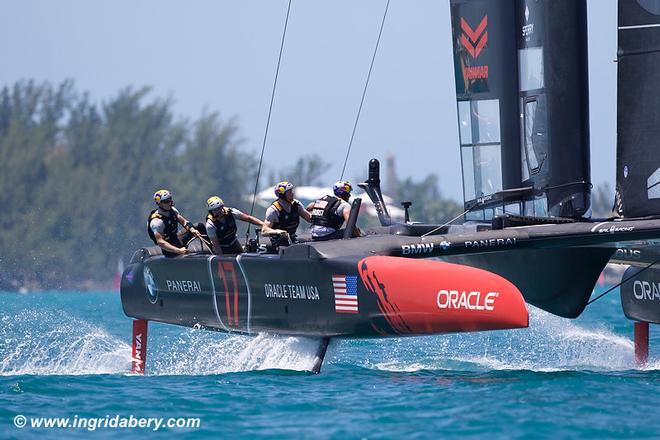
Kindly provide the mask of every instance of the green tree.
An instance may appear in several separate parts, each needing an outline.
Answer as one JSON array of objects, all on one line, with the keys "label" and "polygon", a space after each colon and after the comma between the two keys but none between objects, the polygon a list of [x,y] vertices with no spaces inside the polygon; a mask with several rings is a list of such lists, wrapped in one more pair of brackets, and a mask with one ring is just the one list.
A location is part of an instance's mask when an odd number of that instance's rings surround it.
[{"label": "green tree", "polygon": [[328,182],[324,182],[322,178],[330,165],[319,154],[312,154],[300,157],[295,163],[295,164],[284,172],[285,177],[299,186],[329,186]]},{"label": "green tree", "polygon": [[462,205],[453,200],[449,199],[443,197],[439,189],[438,180],[438,175],[431,174],[419,182],[415,182],[410,178],[398,181],[396,198],[398,202],[411,201],[412,205],[409,212],[412,221],[436,224],[445,223],[460,214],[463,210]]},{"label": "green tree", "polygon": [[174,117],[170,100],[150,98],[150,88],[121,90],[116,97],[100,105],[93,104],[87,94],[77,95],[71,80],[56,86],[24,81],[0,90],[0,191],[5,212],[0,218],[0,289],[29,285],[53,288],[72,285],[81,280],[107,282],[113,277],[118,257],[128,257],[138,247],[150,244],[146,232],[146,216],[153,207],[152,194],[162,186],[171,189],[184,212],[193,220],[204,215],[204,203],[209,194],[219,192],[229,200],[240,200],[252,179],[253,157],[239,149],[236,125],[231,121],[222,121],[217,114],[205,114],[197,121],[191,123]]},{"label": "green tree", "polygon": [[[175,117],[170,99],[152,98],[150,88],[124,89],[106,102],[95,104],[86,93],[77,93],[72,80],[56,85],[22,81],[0,89],[0,200],[4,209],[0,224],[0,289],[26,286],[37,288],[77,287],[84,280],[108,284],[114,275],[117,259],[122,256],[125,260],[140,246],[151,245],[146,232],[147,213],[154,208],[152,196],[157,189],[167,188],[173,191],[177,206],[192,221],[201,221],[205,215],[205,201],[211,195],[220,195],[228,205],[249,211],[247,195],[252,193],[258,164],[254,155],[245,152],[234,121],[222,119],[218,113],[204,113],[198,120],[190,121]],[[398,201],[414,201],[411,214],[414,221],[444,222],[461,211],[459,205],[442,197],[437,187],[438,179],[433,174],[419,183],[407,178],[399,184]],[[299,185],[329,185],[321,179],[328,165],[318,154],[301,157],[278,180],[287,178]]]}]

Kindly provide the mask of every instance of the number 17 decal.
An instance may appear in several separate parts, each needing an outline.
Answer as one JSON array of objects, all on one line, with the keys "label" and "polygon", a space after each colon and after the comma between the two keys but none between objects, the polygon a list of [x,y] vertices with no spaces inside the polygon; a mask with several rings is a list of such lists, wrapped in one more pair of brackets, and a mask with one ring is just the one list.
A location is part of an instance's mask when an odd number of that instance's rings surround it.
[{"label": "number 17 decal", "polygon": [[[218,267],[218,277],[222,280],[224,288],[226,310],[228,325],[233,326],[238,326],[238,286],[235,268],[233,263],[229,261],[220,261]],[[233,318],[232,315],[232,305],[230,299],[230,292],[228,282],[231,281],[231,285],[233,289]]]}]

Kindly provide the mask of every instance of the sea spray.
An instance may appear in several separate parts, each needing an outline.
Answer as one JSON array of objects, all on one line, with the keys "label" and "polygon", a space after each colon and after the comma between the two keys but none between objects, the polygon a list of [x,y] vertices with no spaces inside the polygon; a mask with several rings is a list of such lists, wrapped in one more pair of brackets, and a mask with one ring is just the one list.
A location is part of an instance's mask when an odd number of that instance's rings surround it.
[{"label": "sea spray", "polygon": [[[0,431],[7,437],[62,437],[64,430],[18,430],[11,421],[19,414],[30,417],[120,416],[153,417],[200,417],[202,430],[170,432],[192,438],[222,437],[245,438],[305,436],[323,438],[435,438],[440,432],[444,438],[486,437],[491,438],[658,437],[660,423],[653,416],[660,393],[660,372],[634,368],[632,357],[632,323],[623,318],[617,296],[594,304],[577,320],[566,320],[539,314],[532,308],[532,328],[527,330],[375,340],[333,340],[320,376],[270,374],[246,371],[239,374],[215,375],[216,372],[298,365],[307,369],[314,344],[298,349],[298,338],[243,337],[150,322],[147,376],[128,375],[131,322],[122,312],[118,295],[105,293],[49,293],[36,295],[0,294],[0,360],[12,355],[11,363],[0,366]],[[22,338],[38,338],[56,329],[64,343],[53,345],[53,358],[47,370],[48,353],[27,359],[36,342],[25,344],[25,352],[15,351]],[[72,351],[80,348],[78,336],[97,333],[87,351],[96,355],[92,360],[83,355],[77,365],[87,373],[119,370],[117,374],[61,376],[76,365]],[[651,331],[651,370],[657,370],[660,333],[654,326]],[[142,433],[97,429],[95,436],[112,438]],[[65,436],[83,436],[84,432],[67,430]],[[7,376],[18,369],[28,373]],[[109,360],[119,350],[118,362]],[[555,368],[566,371],[537,373]],[[200,344],[191,352],[186,346]],[[213,349],[223,345],[228,351]],[[51,371],[40,376],[36,371]],[[169,367],[182,366],[178,372]],[[66,320],[73,324],[60,326]]]},{"label": "sea spray", "polygon": [[[446,370],[480,371],[503,370],[557,371],[570,370],[617,371],[635,369],[632,340],[613,333],[601,324],[578,324],[574,321],[557,317],[530,306],[530,328],[522,330],[375,340],[334,341],[325,363],[326,372],[334,364],[346,364],[391,371]],[[102,327],[79,317],[74,317],[61,310],[29,309],[0,315],[0,375],[47,375],[122,374],[130,372],[130,320],[119,319],[126,324],[126,338],[115,336]],[[147,375],[207,375],[267,369],[308,370],[313,363],[317,345],[315,339],[269,335],[243,336],[150,323]],[[660,369],[660,364],[652,360],[646,369]]]},{"label": "sea spray", "polygon": [[12,314],[4,313],[0,316],[0,375],[71,375],[124,373],[130,368],[130,346],[125,342],[110,334],[102,328],[60,310],[43,311],[31,309]]},{"label": "sea spray", "polygon": [[147,374],[164,375],[204,375],[246,371],[276,369],[306,371],[312,367],[318,343],[315,339],[299,337],[291,337],[263,334],[253,336],[231,335],[195,329],[187,329],[178,335],[165,335],[159,343],[158,328],[150,334],[150,345],[147,364]]},{"label": "sea spray", "polygon": [[[364,347],[366,359],[360,362],[364,367],[393,371],[442,370],[522,370],[545,371],[583,370],[606,371],[618,371],[636,368],[634,361],[633,344],[631,340],[613,333],[602,326],[586,327],[571,320],[552,315],[529,305],[530,325],[528,329],[470,334],[444,335],[415,338],[386,339],[372,342],[369,347]],[[342,351],[338,350],[333,361],[343,362]]]}]

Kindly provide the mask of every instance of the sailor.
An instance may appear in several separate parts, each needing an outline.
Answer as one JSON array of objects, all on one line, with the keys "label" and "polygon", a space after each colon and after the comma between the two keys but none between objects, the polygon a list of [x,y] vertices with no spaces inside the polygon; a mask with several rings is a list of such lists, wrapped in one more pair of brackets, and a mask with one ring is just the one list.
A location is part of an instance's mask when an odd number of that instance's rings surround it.
[{"label": "sailor", "polygon": [[266,211],[264,225],[270,228],[275,228],[283,230],[288,233],[288,237],[281,235],[271,236],[271,240],[274,246],[285,246],[291,243],[297,243],[297,237],[296,233],[301,217],[310,223],[311,215],[303,206],[300,202],[294,198],[294,185],[287,181],[281,181],[274,188],[274,192],[277,198]]},{"label": "sailor", "polygon": [[[337,181],[333,186],[333,191],[334,195],[326,195],[312,204],[312,223],[311,232],[313,241],[322,241],[343,238],[344,232],[341,228],[345,221],[347,222],[349,218],[351,210],[351,206],[348,202],[351,195],[352,187],[350,183],[346,181]],[[360,230],[356,226],[353,232],[354,237],[360,236]]]},{"label": "sailor", "polygon": [[216,255],[227,254],[238,254],[243,253],[243,249],[237,238],[237,230],[236,219],[243,221],[262,227],[262,232],[266,235],[274,234],[281,235],[285,235],[287,231],[269,228],[260,220],[252,216],[246,214],[235,208],[225,207],[222,199],[217,196],[212,196],[207,201],[208,215],[206,221],[206,230],[213,247],[213,250]]},{"label": "sailor", "polygon": [[180,223],[185,229],[198,237],[199,233],[186,218],[182,216],[174,206],[174,204],[171,192],[165,189],[161,189],[156,192],[153,197],[158,209],[151,211],[148,218],[148,226],[147,230],[150,238],[162,249],[163,253],[166,257],[173,257],[179,255],[186,255],[188,251],[181,242],[177,234]]}]

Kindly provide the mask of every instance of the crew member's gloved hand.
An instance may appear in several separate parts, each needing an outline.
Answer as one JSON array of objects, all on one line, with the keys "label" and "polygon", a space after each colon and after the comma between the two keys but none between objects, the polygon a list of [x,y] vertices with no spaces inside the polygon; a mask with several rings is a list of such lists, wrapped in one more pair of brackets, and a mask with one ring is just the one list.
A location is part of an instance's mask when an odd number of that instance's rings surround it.
[{"label": "crew member's gloved hand", "polygon": [[188,253],[188,249],[184,247],[180,247],[182,248],[179,248],[179,254],[182,255],[186,255]]}]

